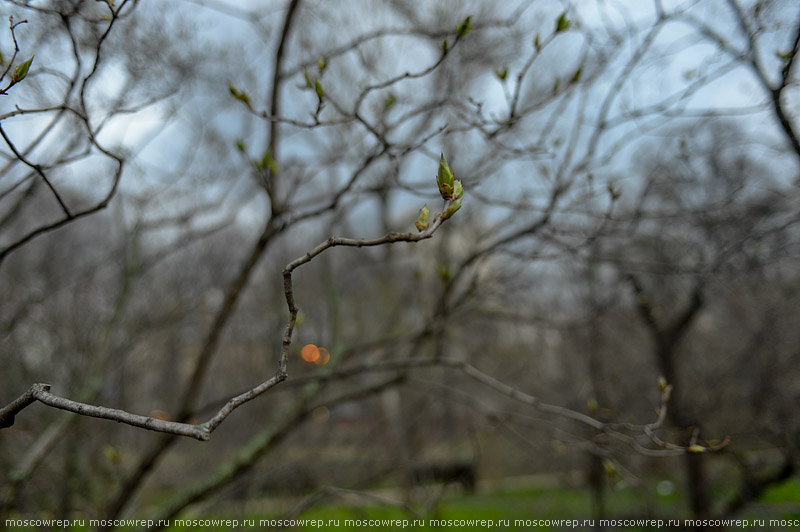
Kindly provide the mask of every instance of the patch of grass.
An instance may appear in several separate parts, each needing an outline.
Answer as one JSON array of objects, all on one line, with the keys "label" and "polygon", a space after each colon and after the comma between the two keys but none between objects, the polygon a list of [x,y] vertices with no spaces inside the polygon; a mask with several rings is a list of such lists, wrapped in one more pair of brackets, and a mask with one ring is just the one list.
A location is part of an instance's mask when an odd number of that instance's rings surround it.
[{"label": "patch of grass", "polygon": [[795,503],[800,503],[800,478],[791,478],[780,484],[770,487],[764,492],[760,498],[760,502],[769,503],[784,503],[788,502]]},{"label": "patch of grass", "polygon": [[[504,531],[536,531],[588,530],[592,527],[583,521],[592,519],[592,500],[588,490],[561,486],[529,487],[474,494],[447,494],[429,506],[414,508],[414,512],[375,503],[350,505],[340,500],[327,500],[299,515],[291,525],[282,529],[296,531],[331,530],[338,532],[363,531],[392,531],[401,529],[419,531],[437,530],[482,531],[489,529]],[[605,495],[605,513],[611,518],[633,519],[651,517],[657,519],[682,519],[688,517],[684,497],[679,490],[659,495],[654,487],[640,486],[616,490],[609,488]],[[757,503],[749,507],[739,518],[752,519],[800,519],[800,479],[795,478],[768,490]],[[214,523],[214,519],[238,519],[237,530],[276,530],[276,521],[284,519],[284,514],[271,511],[246,515],[203,515],[193,524],[180,526],[174,521],[168,531],[229,531],[234,527],[222,522]],[[628,532],[651,530],[647,527],[617,528]],[[37,528],[8,527],[10,531],[29,531]],[[570,523],[558,523],[558,519],[578,521]],[[72,527],[75,532],[89,529]]]}]

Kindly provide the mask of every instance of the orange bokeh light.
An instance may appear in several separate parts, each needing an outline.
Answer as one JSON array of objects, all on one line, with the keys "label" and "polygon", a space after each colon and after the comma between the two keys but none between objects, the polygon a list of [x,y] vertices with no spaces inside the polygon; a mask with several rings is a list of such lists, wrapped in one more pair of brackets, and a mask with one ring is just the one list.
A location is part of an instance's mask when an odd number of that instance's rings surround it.
[{"label": "orange bokeh light", "polygon": [[301,356],[304,361],[309,362],[315,362],[320,359],[320,349],[316,345],[312,344],[307,344],[302,348],[301,352]]},{"label": "orange bokeh light", "polygon": [[327,364],[330,360],[331,356],[328,350],[324,348],[318,348],[318,358],[314,360],[314,363],[318,365],[323,365]]}]

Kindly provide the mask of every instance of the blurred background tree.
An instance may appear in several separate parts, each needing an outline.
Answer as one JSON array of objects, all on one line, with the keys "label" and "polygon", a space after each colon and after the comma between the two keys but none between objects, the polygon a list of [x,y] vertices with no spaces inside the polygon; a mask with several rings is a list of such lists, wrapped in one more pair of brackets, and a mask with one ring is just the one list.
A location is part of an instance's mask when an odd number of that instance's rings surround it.
[{"label": "blurred background tree", "polygon": [[[800,153],[798,134],[800,12],[791,1],[513,2],[326,2],[302,0],[235,3],[195,0],[164,5],[142,2],[3,2],[11,20],[2,40],[0,215],[0,313],[3,405],[37,382],[48,382],[56,395],[158,418],[192,422],[209,418],[231,397],[275,375],[288,312],[280,270],[331,236],[374,238],[392,231],[412,231],[420,205],[438,206],[434,177],[442,151],[466,190],[464,208],[430,241],[373,248],[329,250],[295,272],[294,296],[300,309],[285,382],[229,417],[207,444],[35,406],[18,413],[14,426],[1,431],[2,515],[173,516],[186,511],[224,512],[233,502],[291,500],[314,493],[295,512],[343,492],[393,486],[395,503],[434,515],[446,482],[488,493],[516,479],[570,479],[593,494],[595,516],[613,515],[606,488],[678,486],[684,516],[735,516],[773,485],[794,476],[800,439],[797,290]],[[660,404],[659,375],[674,387],[664,423],[648,428]],[[649,503],[622,513],[670,514]],[[14,72],[32,56],[27,76],[12,84]]]}]

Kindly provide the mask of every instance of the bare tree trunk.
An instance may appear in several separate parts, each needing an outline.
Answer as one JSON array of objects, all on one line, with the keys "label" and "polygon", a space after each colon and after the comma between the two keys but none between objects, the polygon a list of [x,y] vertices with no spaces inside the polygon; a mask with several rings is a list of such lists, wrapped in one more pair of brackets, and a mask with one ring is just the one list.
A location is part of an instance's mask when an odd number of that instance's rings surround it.
[{"label": "bare tree trunk", "polygon": [[590,453],[588,462],[589,482],[592,498],[591,504],[592,506],[591,514],[595,524],[592,530],[599,531],[605,530],[600,521],[605,517],[606,513],[605,506],[605,485],[604,481],[605,473],[601,457]]},{"label": "bare tree trunk", "polygon": [[[699,432],[700,426],[694,415],[686,408],[682,400],[682,391],[677,382],[676,354],[679,343],[685,336],[704,303],[702,294],[703,282],[699,281],[693,291],[690,299],[682,310],[678,312],[672,322],[665,325],[657,318],[650,299],[635,276],[631,275],[628,278],[636,294],[640,316],[647,327],[655,345],[655,355],[662,375],[674,388],[668,411],[668,416],[671,423],[682,432],[680,444],[688,448],[693,442],[694,435]],[[688,452],[685,462],[687,488],[692,515],[697,520],[707,519],[710,514],[710,500],[708,495],[703,456]],[[707,530],[702,526],[695,526],[693,530]]]}]

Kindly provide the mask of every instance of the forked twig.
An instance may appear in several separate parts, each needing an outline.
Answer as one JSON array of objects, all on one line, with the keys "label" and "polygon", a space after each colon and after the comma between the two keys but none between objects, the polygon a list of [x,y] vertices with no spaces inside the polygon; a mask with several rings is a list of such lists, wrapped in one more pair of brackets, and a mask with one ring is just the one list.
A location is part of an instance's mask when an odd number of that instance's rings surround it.
[{"label": "forked twig", "polygon": [[[436,214],[427,228],[417,233],[407,233],[391,232],[379,238],[367,239],[338,238],[332,237],[318,245],[304,255],[290,262],[283,270],[285,298],[290,312],[283,337],[277,372],[274,376],[243,393],[232,398],[209,420],[200,424],[171,421],[131,413],[121,410],[84,403],[57,396],[51,393],[49,384],[37,383],[16,400],[0,410],[0,428],[13,426],[16,414],[34,402],[38,401],[52,407],[87,416],[111,420],[137,427],[164,433],[191,437],[201,441],[209,440],[212,432],[238,407],[254,399],[288,378],[287,368],[289,351],[298,312],[293,293],[292,272],[330,248],[338,246],[367,247],[400,242],[416,242],[430,238],[447,218],[443,215]],[[447,198],[444,202],[444,211],[448,210],[457,200]]]}]

